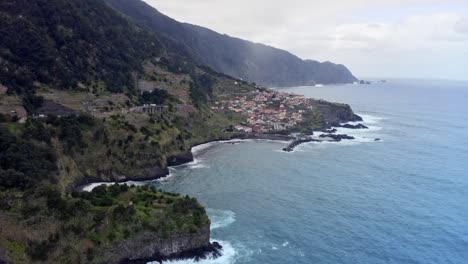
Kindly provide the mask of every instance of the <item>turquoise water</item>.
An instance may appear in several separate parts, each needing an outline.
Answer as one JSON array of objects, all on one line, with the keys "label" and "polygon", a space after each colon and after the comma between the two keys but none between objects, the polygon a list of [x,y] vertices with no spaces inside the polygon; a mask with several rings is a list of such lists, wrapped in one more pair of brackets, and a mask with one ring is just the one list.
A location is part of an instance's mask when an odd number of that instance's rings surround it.
[{"label": "turquoise water", "polygon": [[[336,143],[312,143],[301,145],[293,154],[280,151],[285,144],[280,142],[265,142],[218,143],[195,148],[196,159],[194,163],[172,169],[171,177],[157,183],[157,187],[197,197],[207,208],[212,220],[212,238],[224,244],[224,256],[215,260],[206,260],[199,263],[247,263],[252,264],[275,263],[404,263],[468,263],[468,82],[392,81],[386,84],[291,88],[286,90],[311,97],[349,103],[358,114],[362,114],[370,131],[346,131],[357,137],[355,141]],[[381,142],[374,142],[375,137],[382,138]],[[190,260],[176,263],[192,263]]]}]

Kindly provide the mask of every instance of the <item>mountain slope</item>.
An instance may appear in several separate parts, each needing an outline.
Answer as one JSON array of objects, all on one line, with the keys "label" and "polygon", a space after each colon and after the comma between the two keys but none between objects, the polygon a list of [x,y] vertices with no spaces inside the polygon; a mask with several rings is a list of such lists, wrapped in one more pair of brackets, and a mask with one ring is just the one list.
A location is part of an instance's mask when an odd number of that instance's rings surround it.
[{"label": "mountain slope", "polygon": [[143,59],[161,54],[162,45],[157,38],[132,25],[127,21],[108,8],[100,1],[93,3],[88,0],[84,0],[82,4],[72,1],[53,1],[37,0],[33,1],[5,0],[0,3],[0,15],[1,19],[0,30],[0,66],[1,71],[0,82],[12,90],[19,93],[25,92],[41,84],[62,89],[71,89],[79,87],[79,83],[86,84],[99,80],[105,82],[108,89],[116,91],[124,91],[129,90],[133,83],[131,73],[140,70]]},{"label": "mountain slope", "polygon": [[181,23],[162,14],[155,9],[140,0],[106,0],[110,5],[137,23],[155,32],[162,33],[185,46],[188,51],[199,63],[207,65],[218,71],[246,80],[270,86],[291,86],[338,83],[350,83],[357,80],[345,66],[326,62],[322,63],[310,60],[303,60],[286,51],[267,46],[220,34],[205,28],[185,23]]},{"label": "mountain slope", "polygon": [[[47,137],[56,139],[58,159],[64,163],[73,163],[67,170],[58,172],[63,181],[62,191],[70,190],[75,186],[90,179],[97,181],[119,181],[127,179],[156,178],[167,175],[167,166],[177,155],[190,153],[190,146],[224,136],[223,129],[235,123],[219,113],[213,113],[208,105],[219,92],[254,91],[255,87],[246,83],[237,83],[233,78],[217,73],[206,67],[200,67],[179,47],[166,38],[150,32],[134,24],[100,0],[6,0],[0,2],[0,18],[0,39],[0,122],[16,129],[15,133],[26,128],[37,127],[33,124],[36,120],[42,122],[48,116],[64,117],[74,114],[87,114],[95,121],[93,126],[83,127],[73,125],[76,121],[68,122],[65,130],[52,129]],[[29,110],[26,103],[32,97],[37,99],[34,111],[26,112],[23,107]],[[43,123],[38,131],[32,130],[24,134],[43,134]],[[149,113],[144,111],[156,105]],[[105,140],[99,136],[105,134]]]},{"label": "mountain slope", "polygon": [[[152,190],[147,187],[137,188],[119,187],[99,188],[91,193],[74,193],[75,187],[90,181],[120,181],[163,177],[168,174],[167,165],[191,159],[190,146],[219,137],[224,127],[232,124],[220,115],[195,108],[190,104],[209,99],[209,86],[201,86],[199,79],[217,80],[225,77],[198,67],[169,41],[130,22],[100,0],[2,0],[0,7],[0,263],[118,263],[122,260],[173,256],[190,251],[210,247],[209,219],[204,209],[194,199]],[[141,109],[143,104],[159,104],[161,113],[149,114],[130,109]],[[185,92],[187,104],[182,107],[179,99],[169,93],[175,90]],[[148,92],[139,91],[138,81],[145,81],[155,86]],[[189,89],[197,91],[197,100],[189,93]],[[35,101],[33,109],[29,109],[26,103]],[[26,112],[23,107],[34,111]]]}]

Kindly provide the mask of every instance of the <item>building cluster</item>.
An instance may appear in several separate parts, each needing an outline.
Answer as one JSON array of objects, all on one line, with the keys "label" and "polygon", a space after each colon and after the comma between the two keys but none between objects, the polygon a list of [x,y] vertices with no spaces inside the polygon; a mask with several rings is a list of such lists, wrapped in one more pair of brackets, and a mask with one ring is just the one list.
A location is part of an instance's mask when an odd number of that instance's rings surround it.
[{"label": "building cluster", "polygon": [[237,131],[250,132],[255,132],[262,133],[276,131],[283,131],[295,126],[303,121],[303,113],[312,109],[308,99],[301,95],[297,95],[268,89],[262,89],[248,94],[216,102],[212,109],[222,111],[230,111],[242,114],[247,116],[247,124],[239,125],[235,127]]}]

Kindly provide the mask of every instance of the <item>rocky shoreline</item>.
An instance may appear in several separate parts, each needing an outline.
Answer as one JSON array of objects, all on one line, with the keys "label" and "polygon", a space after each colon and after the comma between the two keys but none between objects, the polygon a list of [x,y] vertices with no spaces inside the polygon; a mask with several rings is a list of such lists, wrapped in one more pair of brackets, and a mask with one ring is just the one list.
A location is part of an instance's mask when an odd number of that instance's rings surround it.
[{"label": "rocky shoreline", "polygon": [[[169,168],[187,164],[194,161],[192,149],[198,146],[211,143],[233,140],[261,140],[284,141],[291,141],[291,143],[286,147],[282,149],[287,152],[291,152],[298,146],[305,143],[314,142],[339,142],[342,140],[351,140],[355,138],[345,134],[334,134],[338,131],[336,128],[361,129],[368,129],[368,127],[361,124],[354,125],[346,124],[338,124],[321,131],[327,134],[323,134],[317,139],[313,139],[310,135],[305,138],[298,138],[292,135],[274,134],[250,133],[234,133],[227,137],[202,142],[191,147],[190,151],[185,152],[172,156],[167,159],[167,166],[162,168],[158,166],[150,168],[146,168],[144,175],[131,177],[122,175],[117,175],[113,174],[110,178],[103,175],[99,177],[85,177],[80,183],[76,185],[75,190],[82,191],[84,187],[91,184],[108,182],[106,183],[146,182],[149,182],[164,178],[169,175]],[[108,179],[108,181],[103,181],[103,179]],[[376,139],[378,142],[380,139]]]},{"label": "rocky shoreline", "polygon": [[173,254],[166,256],[157,254],[150,258],[132,259],[134,260],[126,259],[121,260],[118,264],[145,264],[149,262],[157,262],[161,264],[166,261],[175,261],[189,259],[193,259],[198,262],[198,261],[209,258],[217,258],[223,255],[221,254],[222,246],[217,242],[213,242],[206,246],[186,251],[180,252],[182,253]]},{"label": "rocky shoreline", "polygon": [[282,149],[284,150],[282,151],[288,152],[292,152],[298,146],[305,143],[314,142],[319,142],[319,140],[317,140],[310,138],[304,138],[306,139],[301,139],[295,140],[286,147]]},{"label": "rocky shoreline", "polygon": [[[332,128],[321,130],[325,134],[321,134],[317,139],[312,138],[311,135],[305,138],[294,139],[287,147],[283,148],[283,151],[288,152],[292,152],[297,147],[302,144],[312,142],[340,142],[343,140],[354,140],[355,137],[344,134],[335,134],[338,132],[337,128],[341,128],[352,129],[356,130],[369,129],[370,128],[360,123],[356,125],[348,124],[342,124],[334,125]],[[380,137],[373,140],[376,141],[381,141]]]},{"label": "rocky shoreline", "polygon": [[142,233],[131,239],[122,241],[113,246],[105,253],[104,258],[113,264],[133,264],[153,262],[160,262],[173,260],[192,259],[199,260],[211,257],[217,257],[221,256],[222,246],[217,242],[210,242],[210,225],[207,225],[196,233],[178,234],[172,235],[166,238],[162,236],[149,231]]},{"label": "rocky shoreline", "polygon": [[[327,134],[323,134],[318,137],[322,139],[314,139],[310,137],[306,138],[297,139],[290,143],[287,147],[283,148],[283,151],[288,152],[292,152],[297,147],[302,144],[312,142],[339,142],[343,140],[350,140],[355,139],[354,137],[347,135],[343,134],[341,135]],[[331,138],[329,139],[326,138]]]},{"label": "rocky shoreline", "polygon": [[[114,246],[109,252],[109,256],[113,257],[112,263],[124,263],[135,264],[153,262],[157,262],[161,263],[164,261],[190,259],[200,260],[209,257],[217,257],[221,256],[222,245],[216,242],[210,242],[210,232],[209,226],[198,234],[181,234],[180,236],[166,239],[159,239],[157,234],[144,233],[133,239]],[[270,140],[289,141],[294,139],[294,137],[285,135],[265,134],[248,134],[238,133],[226,138],[210,141],[195,145],[188,151],[169,157],[165,168],[157,167],[145,169],[146,175],[141,177],[130,177],[114,175],[110,177],[104,177],[100,175],[101,178],[95,177],[88,177],[82,180],[82,184],[75,186],[75,191],[84,191],[87,186],[94,184],[106,183],[110,184],[115,183],[126,183],[130,184],[141,183],[147,183],[169,176],[169,167],[173,167],[187,164],[194,161],[192,150],[195,147],[206,144],[216,142],[221,142],[231,140],[245,140],[249,139],[258,140]],[[102,178],[109,178],[107,182],[103,181]],[[117,180],[112,181],[111,177]]]},{"label": "rocky shoreline", "polygon": [[[198,260],[203,259],[209,256],[216,257],[221,256],[221,251],[222,247],[218,242],[209,243],[210,234],[208,226],[208,232],[203,233],[203,240],[199,237],[194,240],[200,240],[195,244],[190,234],[184,235],[186,237],[174,243],[170,239],[166,241],[158,240],[154,241],[154,234],[150,237],[143,238],[138,241],[144,241],[141,247],[134,247],[135,241],[130,245],[117,245],[116,250],[112,250],[118,258],[112,263],[128,263],[133,264],[146,263],[150,261],[161,263],[168,260],[194,259]],[[118,180],[110,180],[106,183],[124,183],[126,182],[131,184],[139,182],[146,183],[169,176],[169,167],[184,165],[194,161],[192,150],[195,147],[209,143],[233,140],[259,140],[292,141],[289,145],[282,150],[286,152],[292,152],[299,145],[310,142],[338,142],[342,140],[355,139],[347,135],[334,134],[338,131],[333,127],[323,130],[324,134],[315,139],[310,136],[299,138],[291,135],[271,134],[245,133],[239,133],[233,134],[228,137],[205,142],[192,146],[191,150],[169,157],[165,168],[158,167],[145,169],[149,173],[141,177],[131,177],[121,176],[113,178]],[[74,189],[80,191],[84,191],[85,187],[94,184],[105,183],[97,177],[89,177],[84,180],[84,183]],[[342,125],[341,127],[353,129],[367,129],[361,124],[354,126],[350,126]],[[160,251],[161,248],[170,248],[172,250]],[[150,245],[145,247],[145,243]]]},{"label": "rocky shoreline", "polygon": [[[326,133],[321,135],[317,139],[312,138],[313,132],[309,133],[306,138],[300,138],[291,135],[275,134],[249,133],[234,133],[226,137],[213,140],[209,140],[192,146],[190,151],[180,153],[167,158],[167,163],[165,167],[157,166],[145,169],[143,175],[139,176],[133,176],[117,175],[113,174],[108,176],[102,174],[97,177],[86,177],[78,183],[74,189],[78,191],[83,191],[84,187],[91,184],[107,182],[112,183],[141,182],[149,182],[164,178],[169,176],[169,168],[187,164],[194,161],[192,149],[198,146],[215,142],[220,142],[232,140],[261,140],[284,141],[290,141],[289,145],[282,149],[286,152],[292,152],[298,146],[305,143],[314,142],[339,142],[343,140],[352,140],[356,138],[345,134],[335,134],[338,132],[337,128],[342,128],[358,130],[368,129],[368,127],[360,123],[354,125],[346,123],[339,123],[324,129],[320,132]],[[356,114],[350,122],[361,121],[363,120],[358,116]],[[381,141],[381,138],[376,138],[375,141]]]}]

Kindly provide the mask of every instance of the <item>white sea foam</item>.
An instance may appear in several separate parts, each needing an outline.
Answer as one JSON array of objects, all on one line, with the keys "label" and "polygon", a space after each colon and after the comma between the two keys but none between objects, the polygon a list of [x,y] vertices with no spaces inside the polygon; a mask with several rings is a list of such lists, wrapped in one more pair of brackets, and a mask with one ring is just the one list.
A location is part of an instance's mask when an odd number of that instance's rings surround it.
[{"label": "white sea foam", "polygon": [[[82,187],[81,188],[82,191],[90,192],[95,188],[102,185],[109,186],[116,184],[117,183],[107,182],[101,182],[99,183],[94,183],[86,185]],[[121,185],[125,184],[129,186],[141,186],[149,184],[157,180],[152,180],[150,181],[130,181],[119,183],[117,184]]]},{"label": "white sea foam", "polygon": [[[352,146],[364,143],[373,143],[384,142],[380,137],[380,131],[384,128],[377,125],[383,118],[367,115],[360,115],[363,116],[364,121],[360,122],[351,122],[347,124],[356,125],[360,123],[366,125],[369,129],[352,129],[339,127],[335,128],[337,130],[336,134],[346,134],[355,138],[352,140],[343,140],[338,142],[332,141],[311,142],[299,145],[293,152],[303,152],[312,147],[313,148],[332,146]],[[318,140],[322,140],[325,138],[320,138],[321,135],[328,134],[323,132],[315,132],[312,138]]]},{"label": "white sea foam", "polygon": [[235,222],[235,213],[231,211],[227,210],[212,209],[208,208],[207,210],[207,214],[208,214],[211,221],[211,230],[227,227],[228,226]]},{"label": "white sea foam", "polygon": [[[369,129],[352,129],[340,127],[334,128],[337,130],[336,134],[345,134],[351,136],[355,138],[354,140],[343,140],[340,142],[323,142],[318,144],[335,144],[343,146],[347,146],[354,145],[361,143],[383,142],[378,132],[384,128],[378,125],[385,119],[382,117],[366,114],[359,114],[363,119],[363,121],[357,122],[352,122],[346,123],[353,125],[362,124],[366,125]],[[327,133],[320,132],[314,133],[314,137],[319,138],[319,136]]]},{"label": "white sea foam", "polygon": [[378,116],[367,114],[357,114],[362,117],[364,123],[371,124],[377,124],[381,122],[381,121],[385,119],[385,118]]},{"label": "white sea foam", "polygon": [[169,174],[165,177],[157,179],[156,181],[162,183],[162,182],[166,182],[170,180],[174,177],[174,170],[176,169],[172,168],[169,168]]},{"label": "white sea foam", "polygon": [[185,165],[187,166],[191,169],[208,168],[209,168],[209,166],[205,164],[203,160],[201,159],[199,159],[195,158],[194,161],[191,162]]},{"label": "white sea foam", "polygon": [[[208,258],[204,260],[197,261],[193,260],[184,260],[170,261],[164,262],[162,263],[181,264],[228,264],[235,263],[236,259],[238,258],[239,254],[238,250],[232,246],[231,242],[214,240],[212,242],[216,242],[220,243],[223,247],[222,252],[221,250],[222,255],[221,257],[213,259],[214,258]],[[159,264],[156,262],[151,262],[147,264]]]},{"label": "white sea foam", "polygon": [[208,149],[217,145],[227,143],[238,144],[249,140],[244,140],[234,139],[232,140],[216,141],[203,144],[193,147],[191,151],[194,156],[197,156],[201,154]]},{"label": "white sea foam", "polygon": [[244,142],[246,140],[236,139],[230,139],[232,140],[227,140],[217,141],[220,143],[224,143],[224,144],[228,143],[237,144]]},{"label": "white sea foam", "polygon": [[205,164],[203,159],[201,159],[194,157],[194,160],[190,162],[175,166],[171,166],[169,169],[171,170],[172,169],[174,170],[178,168],[187,168],[192,169],[205,168],[209,168],[209,166]]},{"label": "white sea foam", "polygon": [[192,150],[191,149],[193,155],[195,155],[215,145],[219,143],[217,142],[211,142],[203,144],[193,147]]}]

